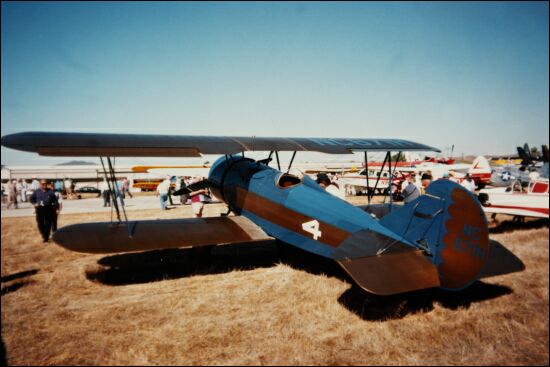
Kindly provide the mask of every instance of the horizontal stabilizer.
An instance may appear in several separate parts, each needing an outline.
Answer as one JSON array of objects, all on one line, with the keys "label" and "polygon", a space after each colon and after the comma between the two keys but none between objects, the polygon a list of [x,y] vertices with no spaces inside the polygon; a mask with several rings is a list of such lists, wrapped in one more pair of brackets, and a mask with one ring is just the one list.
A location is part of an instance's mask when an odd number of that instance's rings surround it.
[{"label": "horizontal stabilizer", "polygon": [[495,241],[490,241],[490,253],[491,255],[485,264],[482,270],[479,278],[485,278],[517,272],[525,270],[525,266],[521,260],[505,247],[501,244]]},{"label": "horizontal stabilizer", "polygon": [[405,239],[423,249],[431,255],[430,259],[437,267],[442,288],[452,290],[460,290],[477,280],[483,267],[490,256],[489,239],[486,217],[476,197],[463,187],[449,180],[435,180],[428,188],[426,194],[421,196],[397,210],[393,211],[382,218],[379,223]]},{"label": "horizontal stabilizer", "polygon": [[75,224],[58,229],[53,236],[53,240],[59,245],[73,251],[89,253],[110,253],[140,251],[171,248],[204,246],[209,245],[253,242],[272,239],[262,230],[248,219],[240,217],[233,217],[197,218],[166,220],[154,220],[132,221],[119,223],[103,222]]},{"label": "horizontal stabilizer", "polygon": [[348,260],[336,260],[359,286],[365,290],[374,294],[381,295],[389,295],[440,286],[440,283],[436,266],[424,255],[422,251],[412,249],[407,251],[360,258]]}]

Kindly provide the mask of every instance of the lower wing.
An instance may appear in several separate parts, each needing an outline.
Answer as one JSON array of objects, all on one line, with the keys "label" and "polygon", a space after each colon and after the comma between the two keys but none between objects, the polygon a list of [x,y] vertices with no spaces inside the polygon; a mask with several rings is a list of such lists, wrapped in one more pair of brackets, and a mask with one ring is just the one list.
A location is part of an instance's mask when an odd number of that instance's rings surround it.
[{"label": "lower wing", "polygon": [[273,239],[260,228],[245,217],[233,217],[195,218],[184,219],[131,221],[118,223],[104,222],[86,223],[71,225],[59,229],[53,234],[53,239],[58,245],[73,251],[88,253],[109,253],[143,251],[172,248],[252,242]]}]

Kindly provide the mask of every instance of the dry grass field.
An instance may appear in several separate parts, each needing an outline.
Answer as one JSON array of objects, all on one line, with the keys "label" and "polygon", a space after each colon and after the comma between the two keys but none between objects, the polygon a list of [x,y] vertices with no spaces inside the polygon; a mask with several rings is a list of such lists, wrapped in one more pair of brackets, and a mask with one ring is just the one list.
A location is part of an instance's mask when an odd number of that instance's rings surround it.
[{"label": "dry grass field", "polygon": [[[376,297],[359,290],[336,264],[305,253],[281,259],[274,243],[217,247],[207,262],[189,250],[182,249],[133,254],[89,255],[70,252],[55,245],[41,243],[33,217],[2,218],[1,239],[2,294],[1,298],[2,338],[9,365],[194,365],[198,364],[221,365],[279,364],[284,365],[348,365],[352,364],[431,365],[548,365],[549,361],[549,266],[549,231],[547,222],[529,222],[518,229],[507,223],[492,229],[491,239],[510,249],[525,263],[526,271],[485,279],[460,292],[449,292],[433,289],[389,297]],[[191,216],[190,207],[181,207],[162,213],[155,210],[131,213],[131,218],[170,218]],[[89,221],[109,220],[109,213],[62,215],[60,225]],[[225,208],[217,203],[206,206],[206,215],[216,215]]]}]

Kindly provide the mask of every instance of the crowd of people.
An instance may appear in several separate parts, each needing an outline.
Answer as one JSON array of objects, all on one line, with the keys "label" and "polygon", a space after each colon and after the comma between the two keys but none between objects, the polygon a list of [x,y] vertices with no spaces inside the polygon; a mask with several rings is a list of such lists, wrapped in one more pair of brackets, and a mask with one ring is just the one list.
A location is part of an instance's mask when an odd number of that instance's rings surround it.
[{"label": "crowd of people", "polygon": [[[391,192],[396,200],[401,200],[406,204],[412,202],[421,195],[425,193],[431,183],[434,179],[431,171],[427,171],[419,174],[411,173],[402,180],[400,187],[393,185]],[[326,173],[317,174],[316,182],[328,192],[340,198],[345,199],[346,192],[343,188],[344,184],[340,182],[338,174],[331,177]],[[460,181],[456,178],[453,172],[449,172],[442,175],[441,180],[449,180],[458,183],[473,194],[477,188],[473,178],[467,173]]]},{"label": "crowd of people", "polygon": [[[18,179],[9,180],[6,184],[2,184],[2,192],[6,194],[7,209],[12,209],[10,208],[18,209],[20,203],[30,202],[30,199],[35,192],[41,188],[40,181],[34,176],[32,180]],[[68,179],[64,180],[57,180],[54,182],[48,181],[48,185],[50,185],[52,190],[53,190],[61,196],[63,194],[70,198],[73,198],[75,194],[74,189],[74,184],[72,180]]]},{"label": "crowd of people", "polygon": [[[402,183],[401,187],[400,194],[405,204],[413,201],[422,194],[425,194],[427,189],[433,180],[432,172],[428,171],[423,173],[420,178],[415,173],[411,173]],[[458,183],[473,194],[477,188],[475,183],[471,176],[467,173],[461,181],[457,180],[452,172],[442,174],[441,180],[449,180]]]},{"label": "crowd of people", "polygon": [[14,179],[8,181],[3,187],[3,192],[5,192],[7,197],[7,209],[13,208],[17,209],[19,203],[27,202],[30,196],[35,191],[39,188],[39,182],[35,179],[30,183],[27,182],[27,180],[20,179],[18,180]]}]

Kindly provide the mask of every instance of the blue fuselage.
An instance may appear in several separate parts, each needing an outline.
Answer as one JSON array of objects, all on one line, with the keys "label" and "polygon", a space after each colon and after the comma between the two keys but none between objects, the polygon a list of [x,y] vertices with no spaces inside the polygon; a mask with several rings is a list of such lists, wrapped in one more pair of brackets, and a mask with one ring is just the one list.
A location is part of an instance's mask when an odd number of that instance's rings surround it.
[{"label": "blue fuselage", "polygon": [[354,234],[369,231],[373,241],[398,241],[413,245],[383,226],[368,213],[328,193],[310,178],[306,176],[299,178],[276,170],[262,163],[237,155],[221,157],[213,164],[209,176],[214,194],[223,201],[237,214],[245,216],[262,228],[265,232],[278,239],[316,254],[335,259],[370,255],[368,246],[362,250],[353,241]]}]

